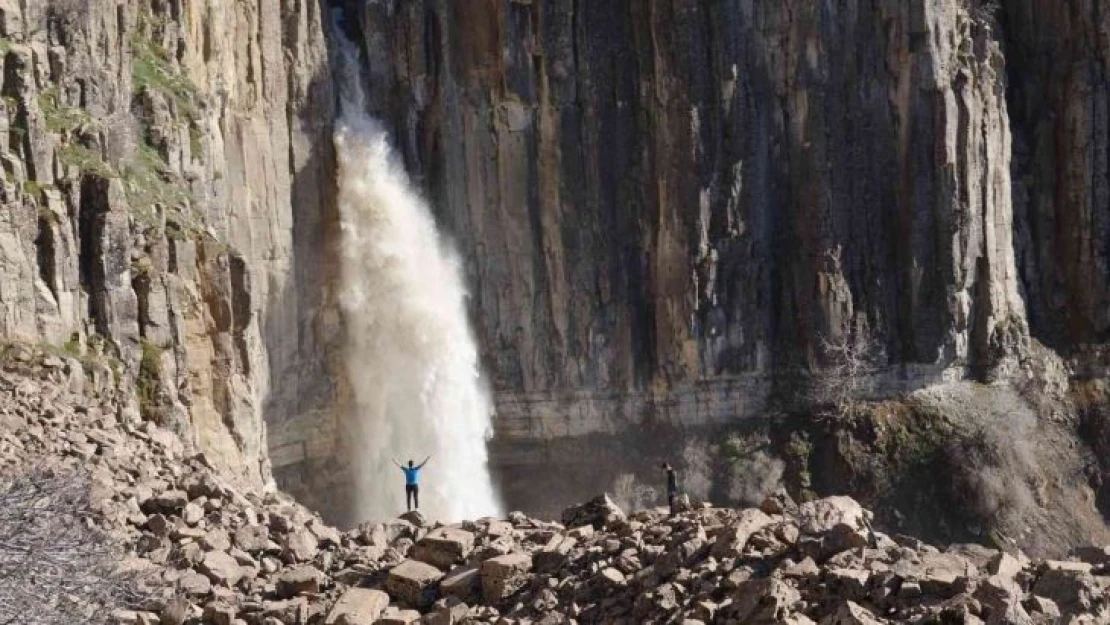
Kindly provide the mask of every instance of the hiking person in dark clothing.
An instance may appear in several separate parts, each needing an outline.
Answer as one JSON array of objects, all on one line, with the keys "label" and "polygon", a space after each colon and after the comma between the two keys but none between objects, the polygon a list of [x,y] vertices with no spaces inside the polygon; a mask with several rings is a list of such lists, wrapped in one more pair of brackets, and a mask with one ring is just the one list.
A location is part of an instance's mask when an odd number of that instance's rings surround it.
[{"label": "hiking person in dark clothing", "polygon": [[675,469],[666,462],[662,464],[662,468],[666,471],[667,481],[667,497],[671,515],[675,514],[676,510],[677,484],[677,479]]},{"label": "hiking person in dark clothing", "polygon": [[414,507],[419,510],[419,489],[418,484],[419,476],[419,472],[430,458],[430,454],[425,460],[418,465],[414,466],[414,462],[410,459],[407,467],[403,466],[394,459],[393,462],[405,473],[406,483],[406,500],[407,510],[411,511]]}]

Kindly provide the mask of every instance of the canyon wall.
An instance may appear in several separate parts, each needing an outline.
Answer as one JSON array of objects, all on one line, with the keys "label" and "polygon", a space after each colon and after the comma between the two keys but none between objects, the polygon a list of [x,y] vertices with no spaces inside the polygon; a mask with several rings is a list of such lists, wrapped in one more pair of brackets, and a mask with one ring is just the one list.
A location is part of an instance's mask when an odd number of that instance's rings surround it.
[{"label": "canyon wall", "polygon": [[874,392],[883,395],[956,379],[1005,380],[1026,376],[1038,340],[1066,359],[1074,378],[1104,376],[1110,294],[1106,54],[1110,25],[1097,0],[865,0],[806,1],[584,0],[127,0],[0,0],[0,202],[0,336],[111,359],[135,396],[122,417],[171,423],[222,469],[256,482],[270,478],[334,520],[349,522],[349,396],[342,364],[343,325],[337,298],[332,10],[361,49],[371,110],[390,127],[412,177],[425,189],[440,225],[459,250],[472,291],[471,312],[496,402],[493,463],[510,506],[537,511],[540,498],[560,503],[609,486],[622,472],[648,472],[657,461],[806,393],[806,373],[830,365],[829,344],[875,341]]},{"label": "canyon wall", "polygon": [[[989,377],[1019,361],[1030,341],[1013,237],[1012,161],[1005,58],[997,23],[989,10],[967,0],[786,2],[665,0],[604,2],[489,0],[465,4],[430,1],[350,3],[348,13],[357,12],[375,110],[391,123],[411,170],[424,184],[466,260],[473,290],[474,317],[497,398],[495,462],[504,474],[510,503],[531,500],[514,482],[550,475],[550,466],[573,473],[597,454],[616,453],[631,467],[679,451],[682,432],[763,414],[771,397],[801,392],[796,373],[827,364],[826,344],[870,338],[878,342],[879,387],[899,391],[962,376]],[[615,475],[604,469],[581,480],[602,487]]]},{"label": "canyon wall", "polygon": [[0,333],[8,340],[46,342],[75,355],[107,357],[134,396],[122,415],[127,423],[149,418],[172,425],[222,470],[258,484],[270,478],[263,413],[275,422],[333,402],[320,328],[339,325],[324,314],[324,286],[332,270],[327,246],[333,165],[330,147],[332,99],[323,9],[315,2],[252,3],[225,1],[5,0],[0,3],[0,56],[3,68],[0,146],[4,177],[0,190]]},{"label": "canyon wall", "polygon": [[378,108],[388,119],[468,261],[474,289],[475,315],[499,398],[500,434],[528,437],[617,431],[650,415],[683,424],[758,412],[769,374],[821,364],[822,341],[860,333],[879,339],[887,364],[991,366],[1026,334],[1011,235],[1010,139],[1005,92],[1005,62],[989,21],[953,0],[922,2],[480,2],[463,9],[452,3],[368,3],[362,26]]}]

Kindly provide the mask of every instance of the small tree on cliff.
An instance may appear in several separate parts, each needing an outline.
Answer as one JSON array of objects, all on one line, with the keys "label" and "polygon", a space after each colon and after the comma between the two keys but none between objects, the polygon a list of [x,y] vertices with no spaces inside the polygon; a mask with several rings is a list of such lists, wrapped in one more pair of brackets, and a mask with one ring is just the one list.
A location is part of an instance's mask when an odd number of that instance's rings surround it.
[{"label": "small tree on cliff", "polygon": [[835,339],[821,338],[821,366],[810,377],[810,401],[814,404],[831,408],[831,417],[842,418],[848,416],[856,410],[861,400],[874,390],[874,379],[882,353],[881,345],[876,341],[860,333],[852,335],[843,335]]}]

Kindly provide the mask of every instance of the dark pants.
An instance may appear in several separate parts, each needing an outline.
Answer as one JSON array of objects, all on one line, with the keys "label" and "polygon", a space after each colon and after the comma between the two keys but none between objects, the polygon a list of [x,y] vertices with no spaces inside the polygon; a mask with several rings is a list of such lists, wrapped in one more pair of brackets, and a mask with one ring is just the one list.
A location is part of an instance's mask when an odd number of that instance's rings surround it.
[{"label": "dark pants", "polygon": [[419,507],[419,487],[416,485],[406,485],[406,497],[407,509],[411,511],[414,507],[418,509]]},{"label": "dark pants", "polygon": [[668,501],[670,512],[672,515],[676,513],[676,500],[677,492],[668,492]]}]

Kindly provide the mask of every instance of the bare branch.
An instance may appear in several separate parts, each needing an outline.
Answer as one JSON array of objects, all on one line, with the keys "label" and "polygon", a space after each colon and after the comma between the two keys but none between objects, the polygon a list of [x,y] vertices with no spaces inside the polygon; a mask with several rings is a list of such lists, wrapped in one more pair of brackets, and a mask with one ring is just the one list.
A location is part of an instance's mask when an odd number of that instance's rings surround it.
[{"label": "bare branch", "polygon": [[881,344],[863,335],[851,336],[846,335],[833,340],[821,338],[821,346],[823,366],[810,378],[810,401],[815,404],[833,406],[836,417],[845,417],[853,411],[857,402],[874,390],[874,378],[882,353]]},{"label": "bare branch", "polygon": [[0,624],[57,625],[64,623],[105,623],[112,610],[131,603],[136,597],[134,577],[121,573],[119,569],[122,553],[117,544],[96,528],[95,517],[89,498],[89,481],[84,475],[62,474],[47,470],[33,470],[0,487]]}]

